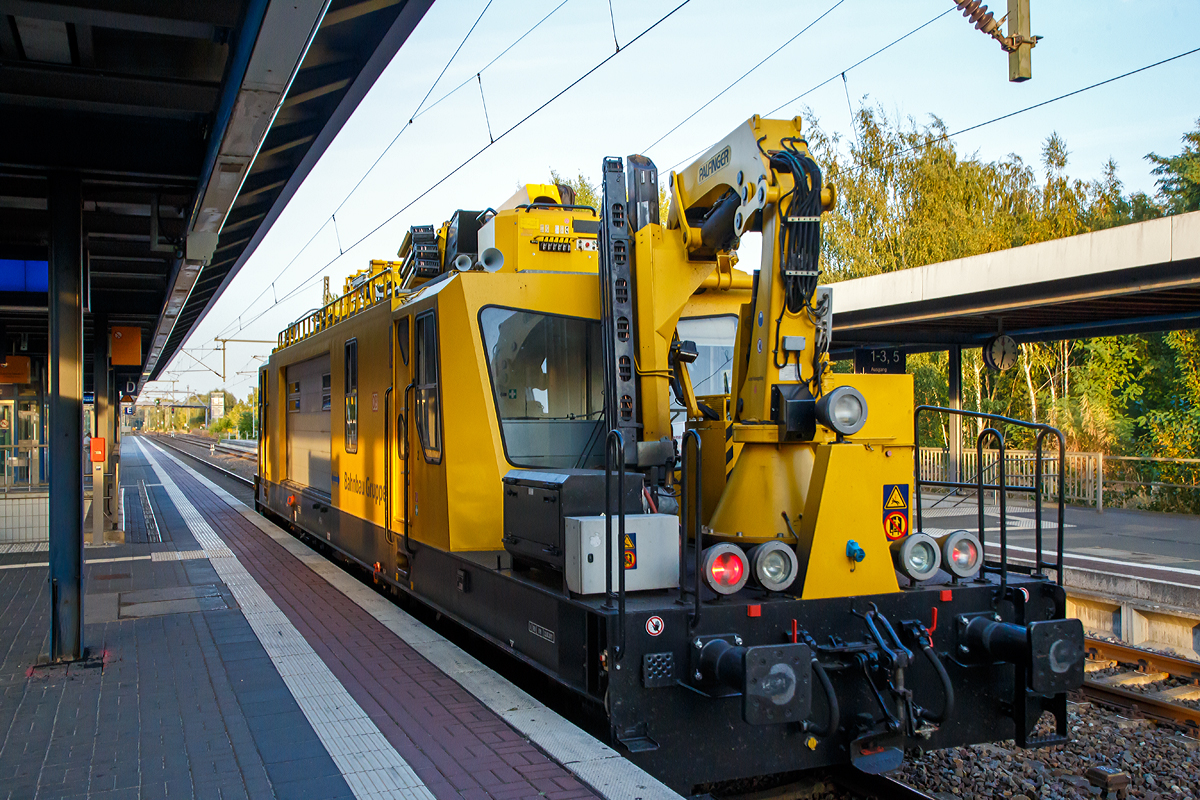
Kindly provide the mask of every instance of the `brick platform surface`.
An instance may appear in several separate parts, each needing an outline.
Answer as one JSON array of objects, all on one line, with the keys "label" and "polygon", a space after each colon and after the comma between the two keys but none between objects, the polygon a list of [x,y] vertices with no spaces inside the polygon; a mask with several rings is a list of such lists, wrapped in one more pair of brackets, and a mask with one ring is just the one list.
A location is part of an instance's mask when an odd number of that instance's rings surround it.
[{"label": "brick platform surface", "polygon": [[436,797],[503,800],[522,798],[561,800],[596,797],[595,793],[533,745],[453,680],[423,658],[377,620],[276,543],[179,466],[163,459],[164,466],[182,491],[296,628]]},{"label": "brick platform surface", "polygon": [[[172,459],[155,454],[166,488],[139,446],[124,448],[123,482],[130,542],[85,552],[85,638],[89,659],[69,665],[39,665],[48,643],[49,609],[44,550],[0,554],[0,800],[258,800],[372,800],[419,794],[364,790],[361,779],[353,782],[339,743],[299,699],[308,695],[259,638],[257,601],[243,608],[245,593],[221,565],[233,560],[203,549],[194,530],[196,513],[174,506],[181,493],[230,549],[237,560],[316,654],[310,663],[325,666],[377,729],[437,800],[597,798],[597,794],[368,612],[256,525]],[[138,485],[144,483],[158,533],[150,532]]]}]

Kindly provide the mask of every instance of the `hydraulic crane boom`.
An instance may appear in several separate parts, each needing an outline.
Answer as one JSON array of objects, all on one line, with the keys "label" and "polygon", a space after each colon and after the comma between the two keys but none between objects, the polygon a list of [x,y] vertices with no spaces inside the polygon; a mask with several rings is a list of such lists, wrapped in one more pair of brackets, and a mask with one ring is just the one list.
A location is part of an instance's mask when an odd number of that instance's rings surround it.
[{"label": "hydraulic crane boom", "polygon": [[[605,161],[606,191],[601,226],[610,228],[610,247],[601,246],[602,291],[618,297],[622,223],[632,245],[630,310],[632,325],[620,313],[609,319],[613,300],[603,297],[606,337],[635,356],[628,365],[617,357],[609,361],[605,382],[636,387],[636,392],[612,389],[625,426],[628,458],[660,485],[669,483],[675,456],[671,440],[671,391],[689,412],[689,426],[721,418],[720,412],[696,401],[688,373],[689,345],[675,333],[684,306],[697,291],[746,285],[746,275],[732,269],[741,235],[762,231],[762,257],[749,302],[741,306],[726,423],[741,455],[722,484],[705,483],[704,494],[720,498],[706,515],[705,540],[750,546],[780,540],[792,546],[802,576],[813,567],[803,584],[805,597],[894,591],[896,586],[881,509],[865,505],[849,489],[864,482],[880,484],[878,490],[910,483],[912,446],[911,409],[912,384],[909,376],[835,376],[829,372],[827,351],[831,332],[832,290],[819,286],[822,212],[832,207],[835,196],[808,150],[799,119],[771,120],[755,116],[740,125],[689,166],[670,176],[672,198],[666,225],[627,215],[635,197],[614,185],[622,167],[620,158]],[[868,395],[896,400],[874,420],[867,424]],[[907,521],[891,519],[896,539],[907,532]],[[635,158],[639,174],[654,174],[643,156]]]}]

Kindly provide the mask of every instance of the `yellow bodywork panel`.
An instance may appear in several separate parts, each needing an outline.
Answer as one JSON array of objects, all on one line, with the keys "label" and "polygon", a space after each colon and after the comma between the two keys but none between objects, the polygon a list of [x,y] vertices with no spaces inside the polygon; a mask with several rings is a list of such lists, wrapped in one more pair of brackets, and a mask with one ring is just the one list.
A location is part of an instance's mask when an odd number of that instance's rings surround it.
[{"label": "yellow bodywork panel", "polygon": [[[815,448],[812,477],[799,530],[797,553],[802,584],[792,587],[805,599],[879,594],[899,591],[884,525],[883,485],[911,483],[913,461],[894,452],[890,457],[884,449],[853,442],[820,445]],[[852,539],[867,553],[860,563],[847,556],[847,544]]]},{"label": "yellow bodywork panel", "polygon": [[637,232],[635,243],[635,283],[638,302],[637,330],[639,387],[644,441],[655,441],[672,435],[670,415],[669,352],[678,321],[685,306],[696,290],[716,268],[715,261],[689,261],[679,232],[650,223]]},{"label": "yellow bodywork panel", "polygon": [[[413,539],[454,551],[495,551],[503,549],[502,477],[513,467],[506,457],[480,325],[480,312],[489,306],[596,320],[599,316],[599,298],[594,275],[497,273],[467,272],[436,286],[434,291],[397,310],[394,315],[419,317],[436,303],[439,353],[439,395],[443,441],[441,464],[429,464],[423,458],[414,425],[410,423],[412,477]],[[401,466],[394,473],[402,476]]]}]

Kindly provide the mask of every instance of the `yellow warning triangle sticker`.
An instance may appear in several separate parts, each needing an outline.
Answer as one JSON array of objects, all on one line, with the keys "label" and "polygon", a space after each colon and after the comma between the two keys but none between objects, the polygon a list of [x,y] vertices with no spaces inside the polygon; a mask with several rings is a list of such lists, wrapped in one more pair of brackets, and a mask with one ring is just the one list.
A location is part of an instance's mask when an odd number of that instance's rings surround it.
[{"label": "yellow warning triangle sticker", "polygon": [[900,490],[899,485],[894,485],[885,505],[885,509],[907,509],[907,504]]},{"label": "yellow warning triangle sticker", "polygon": [[634,546],[633,542],[630,536],[626,535],[624,541],[624,547],[627,549],[632,549]]}]

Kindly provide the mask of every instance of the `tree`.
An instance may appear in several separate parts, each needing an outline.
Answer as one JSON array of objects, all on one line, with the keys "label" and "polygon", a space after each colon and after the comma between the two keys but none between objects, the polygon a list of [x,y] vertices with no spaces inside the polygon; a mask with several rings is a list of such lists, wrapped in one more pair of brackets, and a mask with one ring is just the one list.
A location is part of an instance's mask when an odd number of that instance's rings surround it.
[{"label": "tree", "polygon": [[[1168,157],[1149,154],[1159,186],[1155,196],[1124,191],[1116,159],[1106,161],[1097,180],[1085,181],[1069,176],[1070,155],[1066,140],[1052,132],[1045,140],[1041,155],[1044,181],[1015,154],[991,161],[958,152],[941,120],[931,115],[928,122],[889,118],[881,108],[864,105],[855,115],[856,136],[848,141],[825,133],[813,115],[805,114],[807,141],[837,192],[837,204],[823,223],[823,279],[835,281],[934,263],[1159,217],[1200,208],[1200,128],[1185,135],[1183,153]],[[1071,449],[1122,455],[1192,457],[1200,450],[1200,337],[1195,330],[1023,345],[1017,368],[998,374],[984,368],[978,349],[963,351],[965,408],[1048,422],[1063,429]],[[946,356],[935,353],[909,357],[919,402],[943,404],[946,397]],[[1138,499],[1153,508],[1200,511],[1200,491],[1155,491]],[[945,445],[947,431],[930,417],[920,433],[923,445]],[[1186,483],[1195,478],[1174,476],[1159,465],[1155,474],[1142,469],[1135,480]]]},{"label": "tree", "polygon": [[1176,214],[1200,210],[1200,118],[1197,118],[1197,129],[1184,134],[1182,138],[1184,146],[1183,151],[1178,155],[1165,157],[1152,153],[1146,155],[1147,160],[1156,165],[1152,171],[1157,177],[1156,183],[1159,189],[1159,194],[1166,200],[1167,213]]},{"label": "tree", "polygon": [[[573,179],[564,178],[557,170],[551,169],[551,182],[555,184],[562,184],[571,188],[575,194],[575,204],[590,206],[599,210],[602,200],[602,189],[594,183],[581,172]],[[666,224],[669,208],[669,196],[665,186],[660,180],[659,191],[660,223]]]}]

